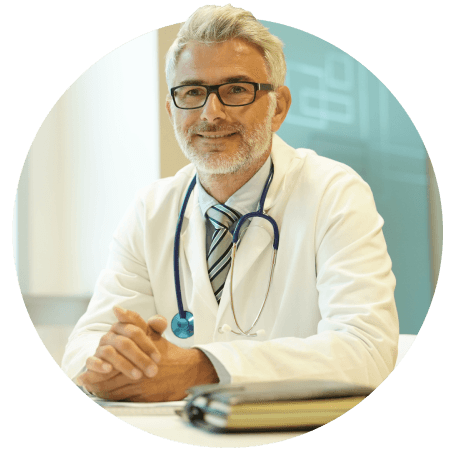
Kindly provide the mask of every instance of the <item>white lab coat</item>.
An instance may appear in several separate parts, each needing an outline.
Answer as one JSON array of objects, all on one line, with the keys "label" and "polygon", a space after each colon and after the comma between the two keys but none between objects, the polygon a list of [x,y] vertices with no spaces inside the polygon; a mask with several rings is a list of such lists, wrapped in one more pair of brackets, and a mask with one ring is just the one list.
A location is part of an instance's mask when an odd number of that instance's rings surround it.
[{"label": "white lab coat", "polygon": [[[184,217],[180,246],[180,279],[184,307],[194,314],[194,336],[186,340],[174,336],[169,326],[164,336],[181,347],[198,347],[208,355],[219,372],[221,382],[238,382],[293,379],[328,379],[377,386],[393,369],[396,361],[399,326],[394,297],[395,280],[382,231],[383,220],[377,213],[370,188],[353,170],[342,164],[319,156],[311,150],[291,148],[274,134],[272,151],[275,173],[263,208],[277,222],[280,232],[280,242],[273,280],[266,305],[255,330],[265,329],[265,337],[252,338],[218,332],[221,325],[227,324],[237,331],[231,310],[229,278],[218,307],[207,275],[205,241],[205,222],[198,204],[197,187],[192,193]],[[177,218],[189,183],[195,174],[195,167],[189,165],[172,177],[157,181],[141,191],[115,233],[107,268],[101,273],[87,312],[78,322],[69,340],[63,362],[63,369],[72,379],[82,371],[87,357],[94,354],[100,338],[116,320],[111,308],[116,305],[136,311],[145,319],[157,313],[171,320],[178,311],[173,277],[173,247]],[[252,324],[265,298],[272,255],[273,231],[269,222],[254,217],[242,240],[237,253],[233,282],[234,303],[240,325],[245,331]]]}]

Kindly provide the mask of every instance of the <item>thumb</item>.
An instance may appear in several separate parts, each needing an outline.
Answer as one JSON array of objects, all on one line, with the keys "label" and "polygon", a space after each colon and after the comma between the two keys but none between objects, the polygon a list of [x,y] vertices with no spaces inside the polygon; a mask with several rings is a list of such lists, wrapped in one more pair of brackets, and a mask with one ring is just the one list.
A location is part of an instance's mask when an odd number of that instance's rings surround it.
[{"label": "thumb", "polygon": [[167,319],[164,317],[160,315],[155,315],[148,319],[147,323],[150,328],[155,332],[161,335],[166,329],[168,325]]}]

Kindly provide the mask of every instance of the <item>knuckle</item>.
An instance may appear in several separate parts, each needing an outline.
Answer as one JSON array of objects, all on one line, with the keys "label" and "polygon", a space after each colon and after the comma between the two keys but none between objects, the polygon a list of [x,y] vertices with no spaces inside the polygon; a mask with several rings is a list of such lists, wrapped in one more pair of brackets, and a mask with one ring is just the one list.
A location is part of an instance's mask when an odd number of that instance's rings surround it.
[{"label": "knuckle", "polygon": [[93,356],[89,357],[88,357],[86,361],[86,367],[89,369],[95,366],[96,361]]},{"label": "knuckle", "polygon": [[115,322],[111,327],[109,332],[107,333],[111,335],[109,336],[115,335],[118,333],[120,333],[122,326],[123,328],[123,323],[119,322]]},{"label": "knuckle", "polygon": [[116,352],[113,346],[109,345],[105,345],[107,346],[102,346],[99,351],[100,351],[100,355],[106,357],[106,358],[110,358],[114,356]]},{"label": "knuckle", "polygon": [[139,328],[135,326],[131,325],[127,325],[126,330],[127,330],[127,334],[132,340],[137,341],[142,339],[143,335],[143,331]]},{"label": "knuckle", "polygon": [[127,337],[119,336],[117,336],[116,339],[117,348],[122,351],[130,351],[132,347],[132,343],[130,341]]},{"label": "knuckle", "polygon": [[101,337],[99,344],[101,345],[105,345],[110,342],[114,335],[116,335],[112,332],[111,328],[110,331],[109,331]]},{"label": "knuckle", "polygon": [[136,312],[134,311],[130,311],[130,318],[132,323],[137,327],[142,328],[145,323],[145,322],[141,316]]},{"label": "knuckle", "polygon": [[128,310],[130,311],[128,312],[131,319],[136,320],[141,317],[140,316],[137,312],[136,312],[132,310]]}]

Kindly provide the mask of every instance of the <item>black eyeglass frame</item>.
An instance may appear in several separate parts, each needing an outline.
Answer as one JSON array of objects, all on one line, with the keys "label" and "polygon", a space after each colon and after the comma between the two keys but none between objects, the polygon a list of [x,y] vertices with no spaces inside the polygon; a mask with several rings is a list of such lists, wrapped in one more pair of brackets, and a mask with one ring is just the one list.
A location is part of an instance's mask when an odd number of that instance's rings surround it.
[{"label": "black eyeglass frame", "polygon": [[[181,85],[171,88],[170,92],[175,106],[180,109],[186,109],[188,110],[202,108],[206,103],[210,94],[215,93],[220,102],[225,106],[235,107],[239,107],[251,104],[255,101],[256,97],[257,91],[274,91],[274,86],[271,84],[267,84],[245,81],[240,82],[235,82],[236,83],[249,84],[254,86],[254,95],[253,100],[245,104],[235,105],[229,105],[224,103],[219,93],[219,88],[225,85],[234,84],[234,82],[225,83],[217,85]],[[175,97],[175,90],[182,87],[187,87],[185,86],[201,87],[206,88],[207,92],[204,103],[196,107],[191,108],[179,107],[176,102]]]}]

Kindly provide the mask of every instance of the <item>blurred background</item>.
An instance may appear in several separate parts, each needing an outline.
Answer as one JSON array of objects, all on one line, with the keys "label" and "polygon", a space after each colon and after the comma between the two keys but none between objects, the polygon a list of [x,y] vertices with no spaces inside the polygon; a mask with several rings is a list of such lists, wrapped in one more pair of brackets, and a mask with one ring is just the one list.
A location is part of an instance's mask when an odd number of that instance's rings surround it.
[{"label": "blurred background", "polygon": [[[164,105],[167,89],[164,74],[164,57],[180,26],[174,25],[144,35],[111,52],[90,68],[65,92],[44,121],[32,145],[24,166],[18,189],[14,227],[15,258],[21,289],[28,312],[41,338],[56,362],[60,364],[67,338],[76,322],[86,309],[97,278],[107,261],[109,244],[115,229],[138,189],[159,178],[170,176],[187,163],[177,145]],[[384,232],[397,283],[395,294],[400,320],[400,331],[404,334],[417,334],[428,311],[438,278],[442,245],[442,220],[438,189],[430,160],[419,135],[407,114],[391,93],[377,78],[351,57],[327,42],[296,29],[264,21],[264,25],[284,41],[288,70],[286,83],[292,91],[293,104],[285,122],[278,133],[290,146],[311,148],[321,155],[346,163],[358,172],[371,186],[378,210],[385,221]]]}]

